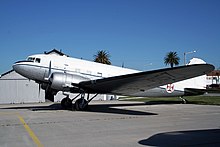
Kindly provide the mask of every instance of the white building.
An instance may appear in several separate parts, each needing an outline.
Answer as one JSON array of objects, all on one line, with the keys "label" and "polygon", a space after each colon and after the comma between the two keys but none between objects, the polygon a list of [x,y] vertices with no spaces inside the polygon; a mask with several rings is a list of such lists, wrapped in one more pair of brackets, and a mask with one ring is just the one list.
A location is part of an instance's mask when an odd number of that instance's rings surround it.
[{"label": "white building", "polygon": [[220,87],[220,80],[219,79],[220,75],[220,71],[219,70],[215,70],[210,73],[206,75],[208,76],[206,77],[207,81],[207,85],[211,86]]},{"label": "white building", "polygon": [[29,80],[18,74],[14,71],[12,70],[8,72],[3,74],[0,79],[0,104],[4,104],[23,103],[42,102],[45,102],[45,93],[41,88],[39,92],[39,88],[38,84],[33,81]]}]

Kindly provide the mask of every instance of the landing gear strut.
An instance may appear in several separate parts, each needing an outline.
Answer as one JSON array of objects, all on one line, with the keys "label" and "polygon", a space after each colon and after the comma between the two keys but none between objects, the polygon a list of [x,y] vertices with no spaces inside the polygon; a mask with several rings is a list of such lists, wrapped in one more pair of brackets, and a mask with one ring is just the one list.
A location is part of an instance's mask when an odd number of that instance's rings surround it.
[{"label": "landing gear strut", "polygon": [[85,93],[81,93],[81,98],[77,100],[76,99],[75,106],[75,110],[77,111],[81,110],[79,111],[87,110],[88,108],[88,103],[95,98],[98,94],[99,93],[95,94],[92,98],[89,98],[89,92],[87,95],[87,100],[85,100]]}]

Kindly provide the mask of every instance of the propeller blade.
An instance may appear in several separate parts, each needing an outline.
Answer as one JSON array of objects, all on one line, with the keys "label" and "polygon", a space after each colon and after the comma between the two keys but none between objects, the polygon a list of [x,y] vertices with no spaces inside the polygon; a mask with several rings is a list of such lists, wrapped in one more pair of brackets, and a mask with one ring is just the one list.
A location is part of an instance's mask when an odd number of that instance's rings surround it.
[{"label": "propeller blade", "polygon": [[49,63],[49,67],[48,78],[50,77],[51,71],[51,60]]},{"label": "propeller blade", "polygon": [[47,77],[43,78],[48,81],[51,75],[51,60],[49,63],[49,68],[48,66],[49,69]]}]

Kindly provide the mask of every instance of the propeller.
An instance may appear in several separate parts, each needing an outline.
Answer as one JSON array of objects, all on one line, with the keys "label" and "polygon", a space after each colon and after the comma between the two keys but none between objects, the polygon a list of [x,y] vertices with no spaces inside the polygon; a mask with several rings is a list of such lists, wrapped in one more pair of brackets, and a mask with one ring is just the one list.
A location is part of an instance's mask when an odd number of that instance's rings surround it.
[{"label": "propeller", "polygon": [[48,78],[50,77],[51,73],[51,60],[49,63],[49,67]]},{"label": "propeller", "polygon": [[48,81],[51,75],[51,60],[49,63],[49,68],[48,66],[49,69],[47,77],[43,78]]},{"label": "propeller", "polygon": [[[49,81],[49,79],[51,75],[51,60],[49,63],[48,69],[49,67],[48,73],[46,77],[44,77],[44,80]],[[38,99],[40,97],[41,85],[41,83],[37,83],[39,84],[38,93]],[[47,85],[47,88],[44,90],[47,91],[48,87]],[[48,85],[49,85],[49,84],[48,83]]]}]

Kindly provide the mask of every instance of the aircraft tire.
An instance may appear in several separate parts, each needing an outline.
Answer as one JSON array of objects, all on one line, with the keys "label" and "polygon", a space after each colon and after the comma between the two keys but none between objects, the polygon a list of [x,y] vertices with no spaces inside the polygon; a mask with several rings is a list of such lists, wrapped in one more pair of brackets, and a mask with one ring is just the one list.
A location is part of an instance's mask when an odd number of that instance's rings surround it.
[{"label": "aircraft tire", "polygon": [[[77,101],[76,99],[75,106],[75,110],[78,111],[82,111],[88,109],[88,104],[87,104],[83,106],[82,103],[82,99],[78,99]],[[86,99],[85,101],[84,99],[84,103],[87,103]]]},{"label": "aircraft tire", "polygon": [[61,106],[65,109],[67,109],[71,108],[72,104],[72,103],[71,99],[67,98],[63,98],[61,102]]}]

